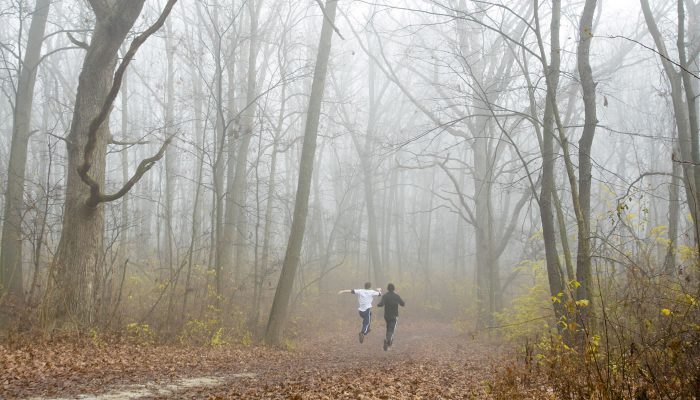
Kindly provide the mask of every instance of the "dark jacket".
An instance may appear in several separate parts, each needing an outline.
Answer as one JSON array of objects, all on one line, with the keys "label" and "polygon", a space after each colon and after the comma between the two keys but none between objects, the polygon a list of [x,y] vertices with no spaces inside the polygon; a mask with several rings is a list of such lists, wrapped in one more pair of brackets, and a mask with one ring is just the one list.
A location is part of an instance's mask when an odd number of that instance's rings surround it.
[{"label": "dark jacket", "polygon": [[399,295],[394,292],[388,292],[382,296],[381,300],[377,306],[380,307],[385,307],[384,311],[384,315],[385,319],[392,319],[398,317],[398,305],[405,306],[404,302]]}]

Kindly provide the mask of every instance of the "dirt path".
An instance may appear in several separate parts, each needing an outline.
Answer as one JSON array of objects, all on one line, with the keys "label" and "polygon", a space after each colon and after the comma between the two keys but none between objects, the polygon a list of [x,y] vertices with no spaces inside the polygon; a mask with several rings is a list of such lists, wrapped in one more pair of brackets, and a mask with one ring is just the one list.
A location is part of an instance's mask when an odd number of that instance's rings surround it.
[{"label": "dirt path", "polygon": [[[498,351],[495,347],[474,342],[467,336],[458,334],[447,324],[433,322],[424,324],[415,323],[402,325],[398,329],[394,345],[387,352],[383,351],[384,323],[380,321],[365,339],[363,345],[358,342],[356,327],[337,329],[337,334],[318,340],[301,341],[300,346],[292,352],[277,354],[270,358],[258,359],[247,365],[245,370],[253,375],[244,379],[228,379],[222,384],[210,389],[209,395],[225,398],[335,399],[349,399],[368,398],[391,399],[488,398],[487,382],[490,378],[493,363],[498,357]],[[180,396],[187,397],[190,392],[184,390]]]},{"label": "dirt path", "polygon": [[85,346],[59,345],[54,349],[0,349],[0,393],[0,398],[64,399],[75,398],[100,400],[134,398],[173,398],[356,399],[360,398],[383,399],[488,398],[487,387],[498,352],[495,347],[476,342],[452,329],[448,324],[435,322],[403,323],[398,327],[394,346],[387,352],[382,350],[384,321],[375,321],[373,330],[361,345],[358,341],[356,325],[335,323],[320,339],[301,331],[291,351],[276,350],[258,346],[213,348],[139,347],[124,345]]}]

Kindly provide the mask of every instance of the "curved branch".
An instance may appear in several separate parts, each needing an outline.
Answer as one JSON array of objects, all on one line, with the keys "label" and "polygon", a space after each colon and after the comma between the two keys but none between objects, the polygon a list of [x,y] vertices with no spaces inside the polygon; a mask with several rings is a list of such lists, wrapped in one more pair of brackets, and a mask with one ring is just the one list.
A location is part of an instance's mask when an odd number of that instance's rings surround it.
[{"label": "curved branch", "polygon": [[[168,145],[172,142],[173,136],[167,138],[158,151],[154,156],[147,158],[141,161],[132,177],[116,192],[112,194],[102,194],[99,190],[96,194],[91,192],[91,197],[88,202],[88,206],[93,207],[101,203],[114,201],[126,195],[137,182],[142,178],[144,174],[154,166],[156,162],[162,158]],[[90,184],[91,189],[94,187]]]},{"label": "curved branch", "polygon": [[78,47],[83,49],[88,50],[89,46],[87,43],[79,40],[72,35],[71,32],[66,32],[68,38],[70,42],[74,44]]},{"label": "curved branch", "polygon": [[[78,167],[77,171],[82,181],[90,187],[90,197],[87,202],[90,205],[95,206],[100,203],[113,200],[105,200],[113,196],[107,196],[101,193],[100,184],[90,177],[88,173],[92,165],[92,158],[97,142],[98,131],[101,125],[106,121],[121,86],[126,69],[140,47],[147,39],[161,28],[177,0],[169,0],[156,22],[133,40],[127,52],[116,70],[112,86],[99,113],[91,122],[88,131],[88,139],[84,148],[83,163]],[[139,168],[145,163],[152,159],[151,163],[160,159],[171,138],[168,138],[161,149],[156,156],[143,160]],[[91,2],[93,8],[97,7],[98,2]],[[146,168],[146,170],[150,169],[151,165]],[[134,183],[140,179],[139,176]]]},{"label": "curved branch", "polygon": [[458,182],[451,172],[447,169],[446,164],[449,159],[446,157],[442,163],[437,164],[446,174],[452,183],[454,187],[457,192],[460,203],[469,216],[469,220],[466,221],[473,225],[477,225],[475,224],[476,219],[474,214],[469,206],[464,199],[464,195]]}]

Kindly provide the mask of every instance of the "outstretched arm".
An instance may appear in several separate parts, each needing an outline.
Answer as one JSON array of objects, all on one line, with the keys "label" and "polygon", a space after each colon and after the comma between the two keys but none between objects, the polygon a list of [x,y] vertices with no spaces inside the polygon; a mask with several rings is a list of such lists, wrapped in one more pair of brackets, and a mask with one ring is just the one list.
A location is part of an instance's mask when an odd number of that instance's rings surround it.
[{"label": "outstretched arm", "polygon": [[353,290],[349,289],[345,290],[340,290],[337,294],[353,293]]}]

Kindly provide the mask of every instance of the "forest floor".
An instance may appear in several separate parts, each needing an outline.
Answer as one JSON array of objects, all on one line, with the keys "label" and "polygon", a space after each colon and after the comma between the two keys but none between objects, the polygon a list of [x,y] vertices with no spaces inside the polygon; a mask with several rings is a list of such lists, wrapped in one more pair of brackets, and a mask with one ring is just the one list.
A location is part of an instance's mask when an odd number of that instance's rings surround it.
[{"label": "forest floor", "polygon": [[498,347],[459,333],[446,323],[431,321],[400,322],[396,334],[394,346],[385,352],[382,348],[385,325],[383,319],[375,319],[371,332],[361,345],[358,340],[359,317],[356,324],[337,322],[326,328],[326,332],[306,332],[302,329],[287,350],[251,345],[231,345],[212,347],[187,347],[171,345],[149,345],[139,346],[122,342],[108,343],[93,339],[48,342],[42,345],[0,346],[0,398],[53,399],[73,398],[90,399],[163,398],[324,399],[416,399],[491,398],[492,377],[502,354]]}]

